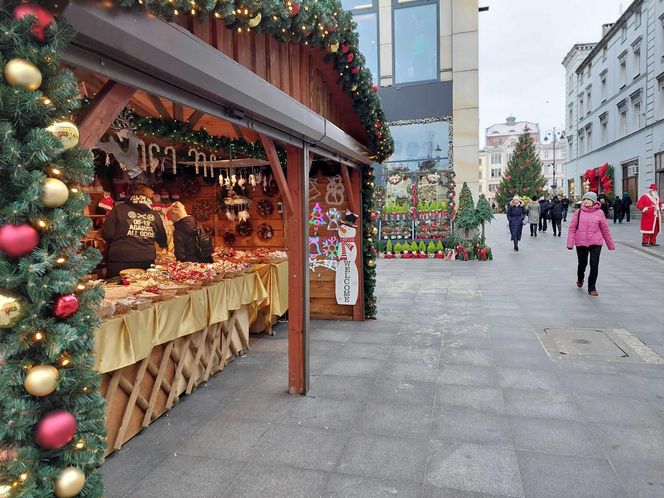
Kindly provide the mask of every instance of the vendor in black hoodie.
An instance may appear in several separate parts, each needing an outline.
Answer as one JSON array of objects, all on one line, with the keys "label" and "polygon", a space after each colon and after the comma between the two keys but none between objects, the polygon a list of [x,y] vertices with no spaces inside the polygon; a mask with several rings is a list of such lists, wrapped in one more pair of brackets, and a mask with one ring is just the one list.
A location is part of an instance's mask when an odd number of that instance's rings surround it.
[{"label": "vendor in black hoodie", "polygon": [[134,190],[133,194],[126,202],[116,204],[107,217],[104,222],[102,233],[104,240],[108,243],[107,260],[107,278],[117,277],[122,270],[132,268],[147,269],[155,262],[156,256],[155,243],[163,248],[167,247],[167,235],[159,214],[152,209],[152,201],[153,191],[145,185],[137,185]]},{"label": "vendor in black hoodie", "polygon": [[183,262],[212,263],[213,261],[211,256],[206,257],[199,254],[196,245],[196,239],[199,228],[199,224],[192,216],[188,215],[183,204],[179,202],[175,202],[171,207],[171,218],[174,223],[173,239],[176,259]]}]

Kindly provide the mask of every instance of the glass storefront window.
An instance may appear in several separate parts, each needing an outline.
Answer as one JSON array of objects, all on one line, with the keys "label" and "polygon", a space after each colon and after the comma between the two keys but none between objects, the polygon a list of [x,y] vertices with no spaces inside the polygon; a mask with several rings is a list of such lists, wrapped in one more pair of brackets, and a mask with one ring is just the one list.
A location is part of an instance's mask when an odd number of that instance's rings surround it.
[{"label": "glass storefront window", "polygon": [[438,67],[437,4],[431,4],[395,9],[394,14],[394,80],[396,84],[437,79]]},{"label": "glass storefront window", "polygon": [[371,72],[374,83],[378,82],[379,75],[378,70],[378,26],[377,13],[368,13],[364,14],[355,14],[354,19],[357,24],[357,28],[359,36],[359,45],[360,51],[364,56],[366,60],[366,66]]},{"label": "glass storefront window", "polygon": [[402,124],[404,125],[391,124],[390,129],[395,143],[394,152],[387,163],[388,167],[398,165],[412,171],[416,171],[422,168],[427,161],[435,161],[435,169],[446,169],[449,164],[448,156],[449,142],[449,125],[447,121],[432,121],[434,122]]},{"label": "glass storefront window", "polygon": [[374,7],[374,0],[342,0],[341,2],[343,9],[347,11],[351,11],[363,9],[370,9]]}]

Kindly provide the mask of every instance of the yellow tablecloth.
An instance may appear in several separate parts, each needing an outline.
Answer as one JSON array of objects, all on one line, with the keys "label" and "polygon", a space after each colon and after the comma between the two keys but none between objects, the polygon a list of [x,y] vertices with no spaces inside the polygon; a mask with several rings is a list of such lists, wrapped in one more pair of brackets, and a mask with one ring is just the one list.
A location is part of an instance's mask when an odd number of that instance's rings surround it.
[{"label": "yellow tablecloth", "polygon": [[266,328],[274,316],[282,316],[288,309],[288,261],[283,262],[255,265],[256,272],[259,276],[264,286],[268,291],[268,298],[266,302],[257,309],[261,309],[265,306],[269,306],[269,312],[266,316],[267,323],[263,324]]},{"label": "yellow tablecloth", "polygon": [[134,312],[104,321],[101,327],[95,331],[95,343],[96,369],[102,373],[112,371],[140,361],[149,355],[153,347],[200,330],[212,324],[227,320],[232,312],[244,305],[253,304],[260,305],[268,300],[268,291],[257,271],[223,281],[165,302],[156,303],[148,309]]}]

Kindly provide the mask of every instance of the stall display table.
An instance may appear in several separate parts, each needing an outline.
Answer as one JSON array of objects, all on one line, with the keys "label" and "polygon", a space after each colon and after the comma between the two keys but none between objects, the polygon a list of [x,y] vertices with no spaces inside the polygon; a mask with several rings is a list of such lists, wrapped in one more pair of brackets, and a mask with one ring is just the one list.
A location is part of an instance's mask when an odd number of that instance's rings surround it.
[{"label": "stall display table", "polygon": [[276,322],[277,318],[285,314],[288,309],[288,261],[280,261],[280,262],[255,265],[255,269],[261,280],[268,292],[268,299],[257,311],[257,316],[251,327],[251,332],[263,332],[272,335],[272,327]]}]

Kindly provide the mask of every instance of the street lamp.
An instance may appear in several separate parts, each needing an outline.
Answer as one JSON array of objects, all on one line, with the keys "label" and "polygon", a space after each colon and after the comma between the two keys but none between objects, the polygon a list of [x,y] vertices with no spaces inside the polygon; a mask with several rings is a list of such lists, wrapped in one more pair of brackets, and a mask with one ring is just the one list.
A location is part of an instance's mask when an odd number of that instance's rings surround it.
[{"label": "street lamp", "polygon": [[549,140],[552,140],[553,150],[553,164],[552,162],[553,169],[553,173],[552,188],[555,189],[557,188],[556,179],[556,145],[557,141],[565,138],[565,132],[557,129],[555,126],[552,130],[547,132],[543,140],[544,142],[548,144]]}]

